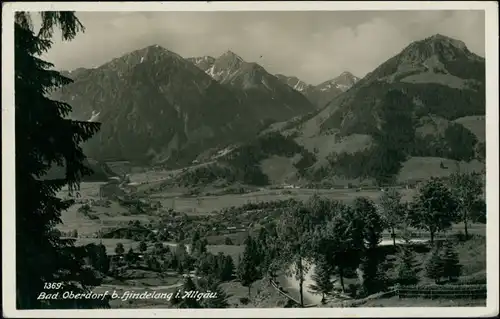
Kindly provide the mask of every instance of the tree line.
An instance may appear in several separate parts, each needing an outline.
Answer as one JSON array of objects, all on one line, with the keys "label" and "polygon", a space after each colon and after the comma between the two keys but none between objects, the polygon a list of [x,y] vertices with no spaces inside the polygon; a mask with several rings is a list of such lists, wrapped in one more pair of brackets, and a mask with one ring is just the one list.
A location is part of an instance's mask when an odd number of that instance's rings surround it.
[{"label": "tree line", "polygon": [[[484,162],[484,143],[479,145],[476,136],[462,125],[450,122],[442,137],[430,135],[423,136],[415,133],[418,123],[415,113],[414,106],[410,93],[392,89],[386,92],[380,104],[376,109],[380,120],[376,128],[372,127],[368,132],[356,132],[371,134],[375,143],[371,147],[361,151],[350,153],[333,153],[328,156],[328,166],[325,172],[338,176],[350,178],[374,178],[380,186],[393,183],[403,164],[410,156],[431,156],[447,158],[459,161],[469,161],[476,158]],[[437,114],[429,111],[419,115]],[[324,172],[318,172],[317,176],[321,177]]]},{"label": "tree line", "polygon": [[[418,280],[414,257],[410,243],[411,228],[428,231],[431,246],[437,245],[435,238],[436,234],[450,229],[453,223],[464,222],[465,238],[469,237],[467,226],[470,221],[476,221],[477,216],[486,214],[483,206],[479,211],[475,206],[482,202],[481,196],[480,177],[474,174],[455,175],[461,186],[459,189],[451,189],[441,180],[433,178],[422,186],[411,202],[402,202],[400,193],[396,190],[389,190],[381,195],[379,206],[366,197],[357,197],[351,205],[338,201],[326,199],[315,195],[305,203],[295,202],[283,212],[276,225],[270,223],[268,228],[261,228],[258,234],[253,237],[249,236],[245,242],[245,248],[237,269],[237,275],[242,284],[250,289],[252,283],[265,276],[276,279],[279,270],[283,268],[287,275],[295,277],[299,282],[300,304],[304,305],[303,288],[306,274],[314,263],[315,267],[314,276],[315,284],[310,288],[324,297],[334,289],[331,276],[335,275],[338,279],[342,291],[346,290],[344,279],[357,271],[361,284],[361,290],[357,292],[358,297],[383,290],[389,283],[386,273],[388,265],[384,261],[379,250],[379,245],[383,238],[383,230],[389,230],[395,247],[397,232],[406,245],[398,245],[397,278],[396,282],[404,285],[415,284]],[[459,273],[458,259],[450,243],[433,249],[434,257],[427,267],[427,274],[430,278],[457,277]]]}]

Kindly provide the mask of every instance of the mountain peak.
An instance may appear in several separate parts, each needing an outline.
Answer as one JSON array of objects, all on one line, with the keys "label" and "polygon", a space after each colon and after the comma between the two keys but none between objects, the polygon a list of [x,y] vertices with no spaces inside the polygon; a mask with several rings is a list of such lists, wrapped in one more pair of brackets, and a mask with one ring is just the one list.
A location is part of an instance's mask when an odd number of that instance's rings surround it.
[{"label": "mountain peak", "polygon": [[233,60],[241,62],[244,62],[244,60],[238,55],[232,51],[230,50],[228,50],[222,54],[219,58],[219,59],[228,60]]},{"label": "mountain peak", "polygon": [[469,51],[464,42],[441,34],[436,34],[422,40],[413,42],[401,52],[401,60],[410,63],[420,63],[436,56],[441,61],[451,61],[462,58],[471,59],[477,59],[477,56]]},{"label": "mountain peak", "polygon": [[136,50],[135,52],[170,52],[165,48],[157,44],[153,44],[145,47],[141,49]]},{"label": "mountain peak", "polygon": [[431,41],[444,43],[449,44],[461,50],[467,50],[467,48],[464,42],[447,36],[438,33],[424,40],[425,41]]},{"label": "mountain peak", "polygon": [[345,71],[341,73],[340,76],[347,76],[354,77],[354,76],[351,72],[347,71]]},{"label": "mountain peak", "polygon": [[154,58],[163,57],[168,57],[166,56],[173,58],[182,59],[182,57],[176,53],[169,50],[157,44],[153,44],[145,47],[141,49],[136,50],[124,55],[123,57],[140,57],[141,62],[148,58],[151,58],[156,57]]}]

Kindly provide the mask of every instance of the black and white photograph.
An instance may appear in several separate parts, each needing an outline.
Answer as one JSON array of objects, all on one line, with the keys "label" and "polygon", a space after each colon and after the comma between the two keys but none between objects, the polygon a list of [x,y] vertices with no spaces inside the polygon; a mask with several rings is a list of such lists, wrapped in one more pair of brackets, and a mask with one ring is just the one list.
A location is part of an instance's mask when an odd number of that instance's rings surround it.
[{"label": "black and white photograph", "polygon": [[3,305],[5,317],[187,317],[277,317],[390,316],[498,316],[498,2],[286,2],[214,2],[10,2],[2,6],[2,93]]}]

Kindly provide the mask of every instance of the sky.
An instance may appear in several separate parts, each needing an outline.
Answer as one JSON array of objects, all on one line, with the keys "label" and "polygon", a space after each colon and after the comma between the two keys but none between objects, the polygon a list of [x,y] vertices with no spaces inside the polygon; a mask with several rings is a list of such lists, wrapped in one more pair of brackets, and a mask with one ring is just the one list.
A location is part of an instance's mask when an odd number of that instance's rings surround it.
[{"label": "sky", "polygon": [[252,12],[246,11],[216,12],[76,12],[86,30],[70,42],[63,42],[56,38],[50,51],[42,57],[55,64],[56,69],[70,70],[80,67],[96,67],[124,54],[150,45],[157,44],[184,57],[203,56],[208,55],[217,57],[229,49],[247,61],[260,63],[268,72],[296,76],[307,83],[315,85],[335,77],[346,70],[357,76],[362,77],[399,52],[410,43],[438,33],[463,41],[471,51],[484,57],[485,45],[484,11],[308,11]]}]

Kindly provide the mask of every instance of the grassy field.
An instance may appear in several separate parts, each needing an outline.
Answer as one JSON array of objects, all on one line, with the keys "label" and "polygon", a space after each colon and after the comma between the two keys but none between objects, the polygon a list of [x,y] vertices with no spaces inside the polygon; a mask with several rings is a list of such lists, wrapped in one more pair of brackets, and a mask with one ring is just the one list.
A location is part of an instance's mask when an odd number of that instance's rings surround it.
[{"label": "grassy field", "polygon": [[293,166],[294,158],[290,158],[279,156],[273,156],[269,158],[261,161],[261,166],[262,172],[268,176],[270,181],[272,184],[295,183],[297,180],[297,174],[298,170]]},{"label": "grassy field", "polygon": [[230,308],[281,308],[287,305],[288,299],[280,294],[264,279],[260,279],[253,283],[250,290],[250,298],[248,298],[248,288],[242,286],[240,282],[236,281],[226,282],[221,285],[222,288],[228,296],[228,303],[230,304]]},{"label": "grassy field", "polygon": [[303,146],[309,151],[316,154],[317,162],[313,167],[318,168],[327,164],[327,160],[326,159],[329,154],[333,152],[338,153],[352,153],[361,151],[371,146],[372,144],[372,137],[368,135],[358,134],[355,134],[345,137],[341,140],[336,141],[332,135],[319,135],[312,137],[298,137],[296,140],[298,144]]},{"label": "grassy field", "polygon": [[243,253],[244,249],[244,245],[207,245],[207,251],[213,254],[217,254],[221,252],[232,257],[233,260],[235,265],[237,265],[239,256]]},{"label": "grassy field", "polygon": [[[168,192],[159,193],[152,197],[160,201],[164,207],[173,208],[178,211],[190,214],[205,214],[225,208],[241,206],[249,203],[264,202],[280,200],[286,200],[292,198],[304,201],[315,194],[332,199],[346,201],[351,201],[358,196],[362,196],[377,200],[382,193],[380,190],[362,190],[358,192],[352,189],[348,190],[339,189],[329,190],[297,189],[289,190],[265,190],[244,194],[231,194],[214,196],[182,197],[172,198]],[[415,190],[405,190],[401,190],[404,200],[410,200]]]},{"label": "grassy field", "polygon": [[[398,176],[398,182],[402,182],[420,180],[425,180],[431,177],[446,177],[458,171],[465,172],[481,172],[485,167],[484,163],[474,160],[468,163],[464,162],[460,162],[453,160],[435,157],[412,157],[407,161],[405,162]],[[439,167],[442,162],[445,168]]]},{"label": "grassy field", "polygon": [[485,116],[467,116],[455,120],[454,122],[461,124],[475,135],[480,142],[484,142],[486,137],[486,133],[485,131],[486,129]]},{"label": "grassy field", "polygon": [[[462,266],[462,271],[461,275],[458,279],[458,283],[476,283],[480,284],[486,282],[486,238],[482,236],[476,236],[464,242],[457,241],[454,246],[455,250],[458,255],[459,261]],[[419,285],[434,284],[434,280],[427,278],[424,269],[429,256],[429,249],[427,245],[416,245],[414,250],[415,262],[415,268],[417,271],[419,279]],[[397,262],[397,252],[393,246],[384,246],[379,248],[386,258],[389,268],[386,272],[387,278],[394,280],[397,276],[397,271],[396,266]],[[355,278],[350,278],[346,284],[355,283]]]}]

